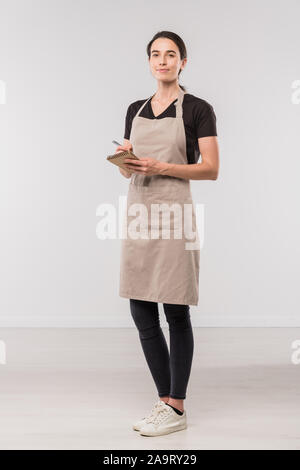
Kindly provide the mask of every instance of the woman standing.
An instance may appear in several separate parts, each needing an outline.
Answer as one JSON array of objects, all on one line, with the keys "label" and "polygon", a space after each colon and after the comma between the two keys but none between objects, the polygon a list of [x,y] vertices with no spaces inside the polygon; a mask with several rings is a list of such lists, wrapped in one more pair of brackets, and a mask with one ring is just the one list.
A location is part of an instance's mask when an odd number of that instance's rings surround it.
[{"label": "woman standing", "polygon": [[[217,180],[219,166],[219,156],[216,126],[216,117],[212,106],[206,101],[186,92],[185,88],[178,83],[179,75],[186,65],[187,59],[185,44],[177,34],[167,31],[161,31],[154,36],[147,46],[150,69],[157,82],[157,92],[147,99],[131,103],[127,111],[124,144],[116,150],[131,149],[141,160],[126,160],[127,170],[119,169],[124,176],[131,179],[128,192],[126,222],[127,228],[137,227],[130,222],[136,217],[136,202],[142,209],[142,229],[134,237],[127,232],[122,242],[119,295],[129,299],[132,317],[138,330],[143,351],[158,392],[159,398],[148,416],[134,424],[132,428],[147,436],[157,436],[187,428],[186,412],[183,405],[191,369],[194,345],[189,306],[198,304],[198,293],[200,250],[193,201],[190,188],[190,180]],[[170,341],[170,355],[159,321],[158,302],[162,303],[169,327]],[[162,222],[153,216],[158,207],[162,212]],[[202,162],[197,163],[201,152]],[[195,240],[191,242],[191,231]],[[169,218],[166,225],[166,214]],[[181,230],[178,236],[178,225]],[[170,221],[173,226],[170,230]]]}]

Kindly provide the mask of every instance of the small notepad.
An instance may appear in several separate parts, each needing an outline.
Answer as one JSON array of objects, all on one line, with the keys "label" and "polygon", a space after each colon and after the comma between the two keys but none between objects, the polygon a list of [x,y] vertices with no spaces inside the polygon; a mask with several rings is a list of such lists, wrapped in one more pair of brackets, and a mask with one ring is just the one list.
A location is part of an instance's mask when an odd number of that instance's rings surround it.
[{"label": "small notepad", "polygon": [[129,158],[135,160],[141,160],[129,150],[127,151],[119,152],[113,155],[107,156],[107,160],[116,165],[122,168],[127,171],[131,171],[126,167],[126,163],[124,163],[124,159],[125,159]]}]

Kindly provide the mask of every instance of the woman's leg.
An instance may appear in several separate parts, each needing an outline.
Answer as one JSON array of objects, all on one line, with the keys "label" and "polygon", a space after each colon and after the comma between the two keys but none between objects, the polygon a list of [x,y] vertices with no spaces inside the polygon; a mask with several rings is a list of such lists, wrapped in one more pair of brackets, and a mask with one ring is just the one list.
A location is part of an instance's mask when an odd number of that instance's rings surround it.
[{"label": "woman's leg", "polygon": [[154,302],[132,299],[130,299],[130,308],[132,317],[139,332],[139,336],[143,351],[149,368],[157,388],[159,397],[168,397],[170,390],[170,373],[169,352],[165,337],[160,326],[159,317],[158,304]]},{"label": "woman's leg", "polygon": [[191,369],[194,347],[194,342],[192,326],[190,316],[189,305],[184,305],[168,304],[164,303],[163,306],[167,321],[169,324],[170,346],[170,358],[171,380],[170,395],[169,404],[182,410],[183,408],[183,401],[186,397],[186,391],[189,379]]}]

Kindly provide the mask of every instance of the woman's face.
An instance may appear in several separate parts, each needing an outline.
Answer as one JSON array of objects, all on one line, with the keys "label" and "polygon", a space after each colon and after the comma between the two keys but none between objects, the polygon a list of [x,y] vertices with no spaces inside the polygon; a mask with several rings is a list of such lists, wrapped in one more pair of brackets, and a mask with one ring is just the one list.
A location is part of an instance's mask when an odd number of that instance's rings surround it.
[{"label": "woman's face", "polygon": [[152,75],[158,80],[165,82],[169,82],[177,80],[178,74],[181,68],[183,69],[187,60],[186,58],[182,60],[180,58],[180,52],[176,44],[171,40],[167,38],[158,38],[151,44],[149,63]]}]

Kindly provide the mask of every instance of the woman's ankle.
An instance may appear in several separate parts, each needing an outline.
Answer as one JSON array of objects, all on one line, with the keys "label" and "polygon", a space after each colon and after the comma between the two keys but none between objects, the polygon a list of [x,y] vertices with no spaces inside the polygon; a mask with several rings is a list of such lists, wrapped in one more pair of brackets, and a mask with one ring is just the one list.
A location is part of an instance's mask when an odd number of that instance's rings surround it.
[{"label": "woman's ankle", "polygon": [[166,403],[168,403],[170,397],[169,396],[165,396],[163,397],[159,397],[160,399],[161,400],[165,402]]},{"label": "woman's ankle", "polygon": [[168,404],[183,412],[184,410],[184,400],[182,399],[178,399],[170,398],[169,396]]}]

